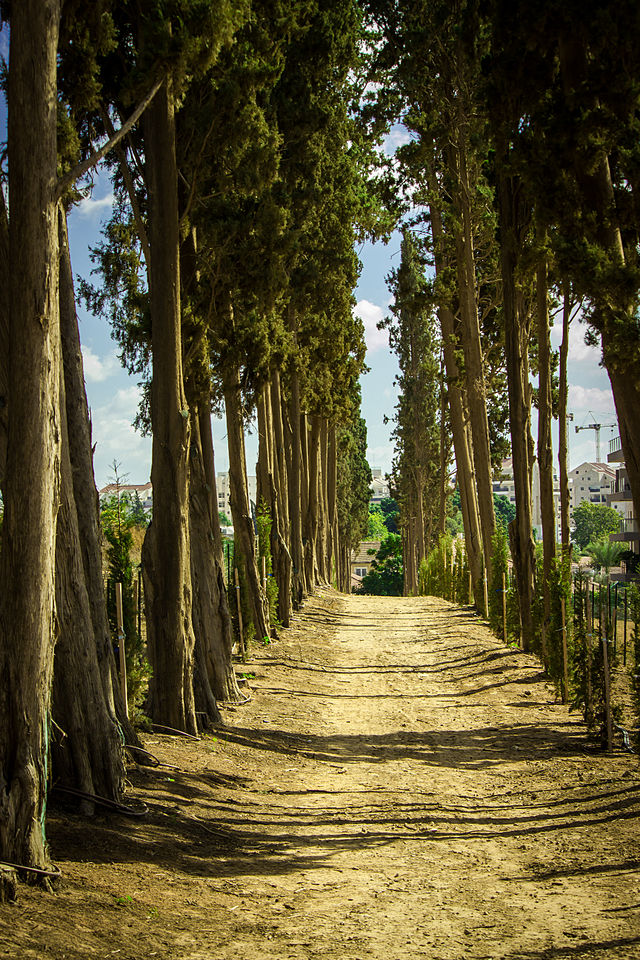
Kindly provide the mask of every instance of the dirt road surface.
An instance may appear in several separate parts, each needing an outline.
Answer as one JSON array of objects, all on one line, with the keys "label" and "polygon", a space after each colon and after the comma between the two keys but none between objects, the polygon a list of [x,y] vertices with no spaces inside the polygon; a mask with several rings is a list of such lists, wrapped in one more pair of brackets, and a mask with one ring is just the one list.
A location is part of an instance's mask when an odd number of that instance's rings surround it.
[{"label": "dirt road surface", "polygon": [[558,702],[535,659],[503,645],[471,613],[439,600],[343,597],[328,593],[309,601],[294,625],[244,667],[253,700],[244,707],[224,709],[225,728],[196,742],[157,734],[146,737],[148,749],[169,766],[131,769],[130,802],[146,801],[150,814],[137,821],[112,814],[85,821],[68,806],[51,811],[49,834],[53,856],[65,876],[55,894],[21,888],[18,904],[0,907],[0,956],[7,958],[212,960],[418,958],[449,960],[640,958],[639,758],[620,752],[609,757],[589,746],[581,720]]}]

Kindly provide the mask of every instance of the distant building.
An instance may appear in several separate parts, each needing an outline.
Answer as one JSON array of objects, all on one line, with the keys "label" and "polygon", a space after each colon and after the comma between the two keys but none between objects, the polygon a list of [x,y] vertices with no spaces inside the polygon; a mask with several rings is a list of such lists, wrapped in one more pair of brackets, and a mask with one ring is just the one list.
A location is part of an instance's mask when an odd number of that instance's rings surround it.
[{"label": "distant building", "polygon": [[584,462],[569,472],[570,496],[570,509],[572,513],[582,502],[587,501],[594,504],[606,504],[611,489],[611,485],[615,480],[616,474],[614,469],[605,463]]},{"label": "distant building", "polygon": [[363,577],[369,573],[373,561],[381,545],[381,541],[364,541],[360,543],[358,550],[351,552],[350,564],[351,580],[351,588],[357,587],[361,584]]},{"label": "distant building", "polygon": [[371,488],[372,492],[369,503],[379,505],[382,500],[388,498],[390,495],[389,485],[384,478],[381,469],[376,468],[372,470],[372,475]]},{"label": "distant building", "polygon": [[114,496],[118,493],[133,496],[137,494],[145,511],[151,512],[153,503],[153,493],[152,484],[150,481],[144,484],[119,484],[111,483],[102,488],[99,492],[100,501],[101,500]]},{"label": "distant building", "polygon": [[[232,517],[230,502],[230,493],[229,472],[217,473],[216,480],[218,507],[219,512],[224,512],[231,523]],[[256,476],[248,476],[248,492],[250,505],[255,514],[257,499],[257,480]]]},{"label": "distant building", "polygon": [[609,442],[608,462],[615,465],[614,477],[610,485],[610,489],[606,499],[609,506],[617,510],[621,519],[621,528],[619,533],[610,535],[610,540],[622,543],[626,549],[632,550],[636,554],[640,553],[640,524],[635,516],[633,502],[622,450],[621,440],[618,436]]}]

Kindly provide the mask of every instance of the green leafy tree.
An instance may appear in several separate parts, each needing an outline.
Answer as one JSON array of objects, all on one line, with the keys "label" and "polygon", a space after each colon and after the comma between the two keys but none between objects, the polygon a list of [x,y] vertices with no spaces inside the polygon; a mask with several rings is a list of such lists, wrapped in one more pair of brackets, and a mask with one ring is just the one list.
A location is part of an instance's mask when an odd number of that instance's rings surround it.
[{"label": "green leafy tree", "polygon": [[614,508],[601,504],[594,504],[584,500],[573,511],[574,530],[572,539],[582,551],[590,542],[594,542],[608,536],[609,534],[619,532],[620,526],[620,515]]},{"label": "green leafy tree", "polygon": [[384,518],[385,525],[390,533],[398,533],[399,507],[396,500],[390,496],[382,499],[379,506]]},{"label": "green leafy tree", "polygon": [[372,564],[372,569],[363,579],[358,592],[366,594],[382,596],[402,596],[404,585],[403,579],[402,538],[397,534],[389,534],[381,545]]},{"label": "green leafy tree", "polygon": [[501,527],[504,532],[507,533],[509,524],[515,519],[516,511],[515,504],[511,502],[508,498],[502,495],[494,494],[494,504],[497,524]]},{"label": "green leafy tree", "polygon": [[383,541],[389,535],[389,531],[386,525],[384,516],[379,506],[369,506],[369,511],[367,535],[367,539],[373,541]]},{"label": "green leafy tree", "polygon": [[619,564],[625,549],[623,544],[610,541],[606,536],[595,540],[587,544],[586,551],[591,557],[592,565],[608,574],[611,567]]}]

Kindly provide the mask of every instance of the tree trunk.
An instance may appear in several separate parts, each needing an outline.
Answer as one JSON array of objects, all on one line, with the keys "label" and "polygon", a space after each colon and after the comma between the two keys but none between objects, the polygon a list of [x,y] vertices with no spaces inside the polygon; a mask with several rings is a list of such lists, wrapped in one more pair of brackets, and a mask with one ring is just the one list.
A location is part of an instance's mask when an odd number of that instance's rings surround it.
[{"label": "tree trunk", "polygon": [[460,118],[458,123],[456,160],[452,163],[455,173],[455,203],[458,224],[455,229],[456,259],[460,310],[466,396],[470,417],[473,454],[485,569],[489,582],[491,578],[492,543],[495,532],[495,516],[493,496],[491,459],[484,373],[484,364],[481,343],[476,291],[476,275],[473,242],[473,229],[470,202],[471,187],[469,181],[466,153],[467,145],[466,125]]},{"label": "tree trunk", "polygon": [[[56,551],[56,608],[59,637],[55,651],[52,702],[55,727],[52,737],[51,754],[56,783],[113,800],[120,798],[125,773],[122,742],[112,703],[106,701],[103,682],[98,663],[95,636],[80,547],[80,536],[74,497],[66,418],[61,416],[62,453],[60,503],[57,520]],[[83,799],[82,806],[85,813],[93,814],[93,802]]]},{"label": "tree trunk", "polygon": [[[457,340],[455,330],[455,318],[449,307],[443,305],[437,310],[442,334],[444,358],[452,433],[463,522],[466,552],[471,573],[475,604],[478,610],[484,610],[484,593],[482,579],[482,546],[473,459],[460,381],[460,373],[456,357]],[[429,206],[433,233],[436,276],[447,267],[444,249],[444,234],[441,213],[434,201]],[[429,173],[430,191],[434,197],[436,186],[433,175]]]},{"label": "tree trunk", "polygon": [[316,561],[319,579],[321,583],[328,585],[330,578],[327,561],[329,546],[327,495],[328,449],[328,435],[329,427],[326,417],[322,417],[320,423],[320,463],[318,489],[318,527],[316,543]]},{"label": "tree trunk", "polygon": [[313,585],[313,563],[309,555],[312,545],[309,527],[310,517],[310,490],[309,486],[310,478],[310,468],[309,459],[310,449],[309,424],[307,412],[300,412],[300,453],[301,475],[300,489],[301,493],[301,518],[303,557],[303,563],[301,572],[303,596],[307,596],[311,592]]},{"label": "tree trunk", "polygon": [[2,579],[0,669],[3,681],[0,687],[0,858],[11,862],[46,868],[49,864],[45,827],[49,753],[50,708],[55,636],[55,541],[60,479],[60,341],[58,287],[58,231],[56,193],[56,63],[60,10],[59,0],[23,0],[12,8],[10,48],[11,83],[8,98],[10,209],[10,295],[9,414],[0,572]]},{"label": "tree trunk", "polygon": [[319,483],[320,461],[320,418],[314,414],[311,418],[311,428],[309,432],[307,450],[307,486],[308,494],[306,500],[306,518],[305,529],[307,542],[305,546],[305,577],[309,591],[313,590],[319,581],[316,553],[319,521]]},{"label": "tree trunk", "polygon": [[101,674],[105,698],[109,712],[115,712],[124,734],[127,745],[141,747],[141,742],[126,713],[116,667],[107,612],[102,567],[102,538],[99,497],[94,480],[90,421],[84,381],[83,364],[75,302],[72,272],[65,214],[59,209],[60,277],[60,313],[62,358],[64,370],[64,389],[68,444],[73,486],[73,496],[79,531],[79,541],[97,656]]},{"label": "tree trunk", "polygon": [[192,442],[190,448],[189,500],[190,541],[191,546],[192,616],[195,639],[195,664],[194,691],[198,715],[204,715],[205,725],[219,723],[221,719],[216,700],[235,702],[242,700],[232,663],[233,634],[225,587],[221,537],[219,528],[209,404],[206,399],[192,405]]},{"label": "tree trunk", "polygon": [[289,487],[289,512],[291,527],[291,545],[292,567],[293,601],[295,608],[300,605],[304,593],[302,527],[302,496],[301,491],[302,481],[301,443],[299,379],[297,369],[292,365],[291,375],[290,396],[291,458],[288,471]]},{"label": "tree trunk", "polygon": [[[338,524],[337,505],[337,430],[335,424],[331,424],[329,428],[327,468],[327,505],[329,532],[329,546],[327,559],[329,582],[335,582],[336,588],[339,588]],[[332,564],[334,569],[335,581],[332,580]]]},{"label": "tree trunk", "polygon": [[151,309],[153,379],[151,393],[151,413],[153,437],[151,475],[154,499],[153,519],[148,528],[143,547],[143,566],[149,659],[153,671],[149,691],[149,710],[153,721],[194,734],[197,732],[193,684],[195,638],[193,633],[189,531],[188,458],[191,435],[188,408],[184,390],[182,364],[177,176],[175,148],[175,120],[172,82],[168,77],[145,114],[145,140],[146,166],[150,199]]},{"label": "tree trunk", "polygon": [[571,554],[570,533],[570,503],[568,467],[567,409],[568,405],[568,361],[569,337],[571,306],[568,281],[563,281],[563,309],[562,340],[560,348],[559,367],[559,409],[558,414],[559,436],[559,449],[558,453],[559,467],[561,522],[561,540],[563,557],[569,558]]},{"label": "tree trunk", "polygon": [[537,270],[538,365],[539,369],[538,414],[538,457],[543,545],[543,582],[542,586],[543,604],[542,661],[547,665],[547,638],[551,617],[551,589],[550,584],[553,561],[555,557],[556,531],[553,486],[553,455],[551,429],[552,413],[551,352],[549,326],[547,264],[546,255],[542,253]]},{"label": "tree trunk", "polygon": [[224,380],[224,392],[229,458],[229,476],[231,507],[233,517],[235,557],[242,573],[256,638],[260,640],[270,636],[270,630],[267,605],[261,587],[256,563],[255,536],[248,494],[240,380],[238,369],[227,371]]},{"label": "tree trunk", "polygon": [[516,285],[519,240],[528,211],[519,210],[515,184],[502,171],[499,175],[498,191],[501,238],[501,267],[503,286],[505,341],[514,481],[516,504],[516,517],[510,526],[511,551],[517,582],[522,646],[525,651],[530,649],[533,639],[532,609],[534,596],[535,555],[532,533],[531,486],[531,470],[533,459],[533,446],[530,423],[531,393],[529,381],[528,352],[530,318],[526,309],[522,292]]},{"label": "tree trunk", "polygon": [[274,445],[272,465],[273,473],[273,504],[275,539],[273,543],[273,561],[274,573],[278,587],[278,619],[285,628],[290,625],[292,599],[291,589],[292,561],[289,545],[290,532],[288,486],[283,417],[283,403],[279,371],[275,370],[272,375],[272,379],[270,392],[272,420],[274,435]]}]

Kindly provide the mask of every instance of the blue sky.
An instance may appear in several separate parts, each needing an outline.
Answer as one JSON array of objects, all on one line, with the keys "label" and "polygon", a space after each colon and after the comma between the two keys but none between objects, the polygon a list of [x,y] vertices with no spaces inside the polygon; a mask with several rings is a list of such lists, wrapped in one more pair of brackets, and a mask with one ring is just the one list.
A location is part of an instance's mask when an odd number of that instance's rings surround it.
[{"label": "blue sky", "polygon": [[[120,365],[108,325],[78,307],[80,331],[85,367],[85,378],[92,421],[96,482],[100,488],[110,480],[114,459],[132,483],[147,482],[150,472],[151,442],[134,431],[132,425],[141,392],[136,377],[129,377]],[[390,470],[393,451],[390,436],[391,425],[384,425],[384,416],[392,416],[397,397],[394,380],[398,370],[385,333],[377,330],[376,323],[387,314],[390,295],[385,280],[390,271],[400,263],[400,236],[395,234],[387,245],[364,243],[358,250],[363,266],[356,294],[356,312],[364,323],[369,371],[362,379],[362,410],[368,426],[368,457],[371,467]],[[596,457],[594,431],[575,432],[573,426],[592,422],[591,411],[602,424],[615,423],[614,406],[607,374],[600,366],[600,349],[584,345],[584,329],[575,321],[572,327],[569,357],[569,408],[575,417],[569,435],[571,468]],[[90,196],[75,208],[68,219],[74,276],[90,277],[89,247],[98,240],[101,222],[109,218],[112,200],[110,183],[104,175],[98,173]],[[225,422],[213,419],[217,472],[228,468]],[[247,438],[248,470],[253,473],[257,454],[255,433]],[[603,458],[606,458],[607,441],[617,434],[617,429],[603,429],[601,435]],[[395,129],[386,144],[387,152],[404,139],[402,131]],[[3,101],[0,105],[0,138],[6,139],[6,108]],[[552,346],[559,347],[561,333],[559,316],[552,331]],[[6,54],[6,30],[0,33],[0,53]],[[557,424],[554,440],[557,448]]]}]

